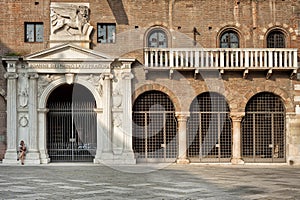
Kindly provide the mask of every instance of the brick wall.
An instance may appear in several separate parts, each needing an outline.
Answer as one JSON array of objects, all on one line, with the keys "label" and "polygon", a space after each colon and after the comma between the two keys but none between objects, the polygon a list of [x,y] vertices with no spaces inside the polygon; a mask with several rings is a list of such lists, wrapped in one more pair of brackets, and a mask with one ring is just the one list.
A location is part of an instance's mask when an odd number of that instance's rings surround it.
[{"label": "brick wall", "polygon": [[[265,47],[265,37],[269,29],[277,26],[287,33],[287,41],[288,47],[299,47],[296,37],[295,32],[298,28],[298,11],[300,6],[295,0],[277,1],[258,1],[244,0],[240,1],[234,0],[200,0],[125,0],[121,1],[105,0],[66,0],[63,2],[77,2],[90,3],[91,15],[90,23],[95,30],[92,36],[92,48],[107,53],[118,56],[126,54],[130,52],[136,52],[144,47],[144,36],[149,28],[156,25],[165,27],[172,37],[171,47],[188,47],[193,45],[193,29],[195,26],[201,34],[197,39],[198,45],[205,47],[218,47],[218,37],[220,33],[224,28],[228,27],[236,29],[240,34],[240,47]],[[13,53],[28,54],[49,47],[49,10],[50,0],[5,0],[0,2],[1,6],[6,9],[0,20],[0,26],[2,30],[0,33],[1,47],[0,53],[4,54],[8,52]],[[115,44],[100,44],[96,42],[97,36],[96,29],[97,23],[117,23],[117,38]],[[24,22],[44,22],[44,43],[24,43]],[[58,0],[53,0],[50,2],[62,2]]]},{"label": "brick wall", "polygon": [[[163,26],[168,32],[171,47],[193,47],[193,30],[195,26],[200,33],[196,38],[198,47],[218,47],[218,37],[225,28],[235,29],[240,34],[240,47],[259,48],[266,46],[265,40],[267,32],[272,28],[277,27],[286,33],[287,47],[300,48],[299,38],[295,32],[298,28],[300,4],[295,0],[275,1],[233,0],[124,0],[120,1],[112,0],[64,0],[63,2],[90,3],[91,15],[90,23],[94,28],[91,47],[95,50],[112,55],[132,57],[143,63],[143,49],[145,42],[145,35],[152,26]],[[60,0],[1,0],[0,5],[4,10],[0,18],[0,55],[13,54],[26,55],[49,47],[50,20],[49,15],[50,2],[61,2]],[[252,79],[241,79],[239,74],[225,75],[223,82],[225,89],[225,94],[234,109],[238,109],[245,104],[247,98],[235,103],[235,97],[242,94],[246,96],[259,91],[268,90],[285,97],[288,110],[292,110],[290,103],[292,98],[291,83],[286,74],[272,76],[277,78],[270,80],[266,80],[263,74],[254,74]],[[24,22],[44,22],[44,43],[24,43]],[[117,23],[116,44],[97,44],[97,23]],[[174,87],[177,98],[189,100],[194,96],[185,94],[184,87],[176,87],[176,79],[168,80],[166,76],[161,79],[138,80],[146,75],[141,71],[136,71],[138,77],[135,81],[139,80],[144,84],[152,84],[157,81],[166,82],[168,87]],[[0,161],[6,146],[2,136],[6,134],[6,123],[4,119],[6,115],[6,101],[0,96]],[[202,80],[195,80],[188,73],[178,78],[185,80],[194,95],[198,94],[207,89]],[[3,77],[5,71],[1,65],[0,87],[6,89],[6,81]],[[142,85],[136,83],[136,88]],[[277,84],[281,87],[276,90]]]}]

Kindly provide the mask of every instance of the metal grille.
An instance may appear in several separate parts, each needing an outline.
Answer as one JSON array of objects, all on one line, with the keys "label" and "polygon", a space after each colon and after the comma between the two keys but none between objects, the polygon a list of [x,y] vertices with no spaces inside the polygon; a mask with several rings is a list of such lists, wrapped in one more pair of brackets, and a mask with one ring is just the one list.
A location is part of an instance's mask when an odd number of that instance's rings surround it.
[{"label": "metal grille", "polygon": [[242,155],[244,160],[250,162],[285,162],[285,113],[283,105],[279,98],[270,93],[262,93],[257,95],[250,100],[246,108],[246,113],[245,117],[242,122]]},{"label": "metal grille", "polygon": [[229,117],[229,108],[225,99],[222,95],[216,93],[212,93],[206,92],[194,99],[190,108],[190,118],[188,122],[188,154],[189,158],[193,161],[208,162],[226,162],[230,161],[231,155],[231,146],[232,140],[231,125],[231,121]]},{"label": "metal grille", "polygon": [[177,124],[175,116],[175,110],[173,105],[171,101],[168,96],[161,92],[155,91],[151,91],[143,94],[137,99],[133,107],[133,148],[136,155],[139,161],[146,162],[162,162],[175,161],[177,154]]},{"label": "metal grille", "polygon": [[273,31],[268,35],[267,40],[267,47],[270,48],[285,48],[285,39],[284,34],[280,31]]},{"label": "metal grille", "polygon": [[[92,100],[91,94],[82,93],[81,100],[77,98],[69,99],[73,97],[65,90],[65,94],[61,93],[56,93],[52,94],[48,101],[49,101],[48,105],[49,111],[47,115],[47,146],[48,152],[51,162],[68,161],[93,161],[96,151],[97,146],[96,141],[97,135],[96,114],[94,111],[95,105],[95,101]],[[68,101],[58,101],[58,99],[63,99]],[[62,96],[57,96],[59,94]]]}]

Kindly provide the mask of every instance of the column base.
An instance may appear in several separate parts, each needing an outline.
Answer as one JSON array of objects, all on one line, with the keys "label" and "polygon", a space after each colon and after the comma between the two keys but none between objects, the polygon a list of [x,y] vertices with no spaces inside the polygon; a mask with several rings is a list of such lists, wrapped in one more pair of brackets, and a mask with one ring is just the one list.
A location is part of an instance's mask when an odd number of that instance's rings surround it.
[{"label": "column base", "polygon": [[18,163],[17,159],[18,155],[16,150],[7,150],[5,154],[4,159],[2,161],[3,164],[16,164]]},{"label": "column base", "polygon": [[48,154],[43,150],[44,151],[40,151],[40,163],[42,164],[46,164],[50,163],[50,159]]},{"label": "column base", "polygon": [[235,165],[240,165],[245,164],[244,160],[241,158],[232,158],[231,161],[232,164]]},{"label": "column base", "polygon": [[100,157],[94,159],[94,163],[96,164],[113,165],[132,165],[136,164],[136,160],[134,156],[134,154],[131,150],[131,152],[124,152],[120,154],[117,155],[112,153],[102,153]]},{"label": "column base", "polygon": [[300,156],[294,156],[287,159],[287,164],[292,165],[300,165]]},{"label": "column base", "polygon": [[30,152],[26,154],[25,160],[25,164],[28,164],[37,165],[41,164],[40,155],[41,154],[37,151],[33,151],[35,152]]},{"label": "column base", "polygon": [[176,160],[176,163],[179,164],[190,164],[190,160],[185,158],[180,158]]}]

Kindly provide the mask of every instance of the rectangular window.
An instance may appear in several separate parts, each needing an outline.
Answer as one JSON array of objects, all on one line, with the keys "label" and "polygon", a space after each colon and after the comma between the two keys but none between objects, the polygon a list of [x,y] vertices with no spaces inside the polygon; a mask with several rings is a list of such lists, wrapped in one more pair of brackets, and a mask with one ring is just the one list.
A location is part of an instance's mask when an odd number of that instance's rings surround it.
[{"label": "rectangular window", "polygon": [[32,23],[26,22],[25,25],[25,42],[43,42],[43,33],[44,29],[43,27],[43,23],[39,22],[36,22]]},{"label": "rectangular window", "polygon": [[98,23],[97,26],[97,42],[100,43],[115,43],[116,28],[116,24]]}]

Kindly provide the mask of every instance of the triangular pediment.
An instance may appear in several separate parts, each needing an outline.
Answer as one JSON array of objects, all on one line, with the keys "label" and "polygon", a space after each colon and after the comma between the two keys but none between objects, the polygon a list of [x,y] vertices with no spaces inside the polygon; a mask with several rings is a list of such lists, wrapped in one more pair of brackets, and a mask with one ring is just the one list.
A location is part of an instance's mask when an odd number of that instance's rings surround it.
[{"label": "triangular pediment", "polygon": [[25,56],[25,60],[30,61],[55,61],[53,60],[60,61],[100,61],[98,60],[105,61],[112,61],[115,59],[109,56],[90,49],[86,49],[79,46],[74,45],[70,44],[64,44],[62,45],[57,46],[47,49]]}]

